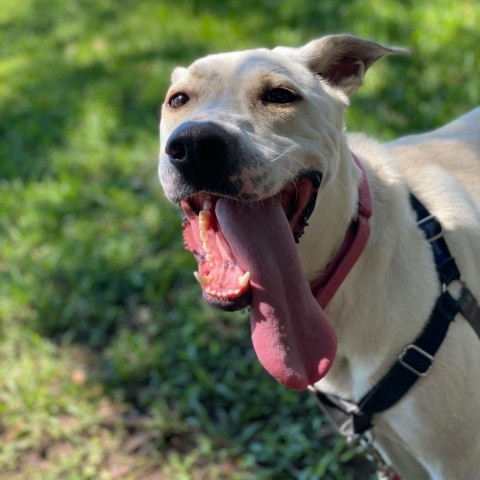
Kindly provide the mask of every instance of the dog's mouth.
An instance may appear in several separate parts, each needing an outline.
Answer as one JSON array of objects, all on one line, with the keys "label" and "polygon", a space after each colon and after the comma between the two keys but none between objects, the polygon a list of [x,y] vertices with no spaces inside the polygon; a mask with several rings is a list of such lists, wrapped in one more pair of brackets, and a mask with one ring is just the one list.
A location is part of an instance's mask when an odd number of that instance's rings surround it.
[{"label": "dog's mouth", "polygon": [[249,306],[253,345],[260,361],[267,371],[281,383],[293,389],[301,390],[314,383],[324,376],[330,368],[336,349],[336,337],[333,328],[312,293],[300,261],[295,242],[299,241],[314,206],[321,179],[319,173],[300,176],[275,196],[260,201],[246,202],[206,193],[199,193],[182,201],[181,206],[185,214],[184,235],[186,248],[194,253],[198,262],[198,272],[194,273],[202,287],[204,298],[213,305],[228,310],[235,310]]},{"label": "dog's mouth", "polygon": [[[205,300],[213,306],[229,311],[239,310],[249,306],[251,299],[251,291],[250,286],[251,270],[248,265],[242,265],[239,261],[235,252],[227,241],[216,213],[217,202],[225,201],[221,196],[203,192],[194,195],[180,202],[184,214],[183,229],[184,242],[187,249],[193,252],[198,263],[198,271],[193,273],[201,286]],[[251,207],[256,203],[279,202],[284,212],[294,239],[297,243],[303,234],[309,218],[313,211],[321,181],[321,174],[316,172],[308,172],[300,175],[286,186],[276,196],[257,202],[250,202]],[[265,224],[257,226],[247,224],[246,228],[268,228],[268,218]],[[254,254],[255,245],[251,245]]]}]

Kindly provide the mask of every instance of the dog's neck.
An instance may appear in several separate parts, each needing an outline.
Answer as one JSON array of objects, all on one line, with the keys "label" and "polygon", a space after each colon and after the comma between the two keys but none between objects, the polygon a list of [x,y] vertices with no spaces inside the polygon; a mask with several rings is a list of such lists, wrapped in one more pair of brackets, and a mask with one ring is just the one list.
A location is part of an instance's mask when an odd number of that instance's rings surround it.
[{"label": "dog's neck", "polygon": [[[414,217],[409,207],[407,186],[401,180],[395,165],[378,152],[382,147],[372,142],[367,151],[359,151],[358,155],[367,173],[372,194],[373,212],[369,242],[363,253],[328,306],[326,311],[336,330],[339,342],[337,356],[331,371],[321,385],[329,384],[333,391],[355,398],[364,393],[364,389],[379,372],[387,368],[391,361],[391,352],[397,352],[416,335],[421,328],[419,322],[428,317],[429,302],[435,298],[437,288],[435,274],[431,272],[431,254],[428,243],[423,241],[421,232],[416,228]],[[340,151],[339,166],[334,179],[325,184],[305,235],[299,246],[300,258],[310,281],[323,271],[342,243],[349,226],[357,211],[358,189],[361,173],[353,160],[349,145],[345,143]],[[399,318],[392,317],[392,302],[398,303],[398,298],[391,292],[402,291],[409,300],[394,308]],[[388,335],[388,331],[397,331],[395,336]],[[387,281],[390,288],[384,288]]]},{"label": "dog's neck", "polygon": [[307,277],[309,281],[316,279],[323,271],[329,262],[334,256],[342,243],[349,226],[357,211],[358,193],[358,186],[362,172],[354,163],[351,152],[346,144],[339,150],[339,157],[336,162],[338,169],[334,175],[326,177],[318,197],[316,207],[309,221],[309,226],[300,242],[299,249],[299,255]]}]

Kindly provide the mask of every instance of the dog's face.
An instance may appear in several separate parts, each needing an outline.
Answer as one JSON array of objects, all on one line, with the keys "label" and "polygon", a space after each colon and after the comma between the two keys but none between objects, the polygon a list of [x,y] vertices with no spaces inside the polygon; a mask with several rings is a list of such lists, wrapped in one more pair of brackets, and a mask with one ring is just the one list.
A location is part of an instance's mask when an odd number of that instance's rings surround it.
[{"label": "dog's face", "polygon": [[318,189],[334,178],[338,165],[338,149],[343,127],[343,111],[348,102],[347,96],[361,84],[363,73],[375,60],[392,51],[374,43],[345,36],[329,36],[297,49],[281,47],[272,50],[262,49],[213,55],[198,60],[189,67],[175,69],[162,111],[159,177],[167,197],[172,201],[180,203],[186,217],[184,234],[187,247],[195,253],[200,267],[197,278],[202,285],[206,299],[225,308],[240,308],[246,304],[241,300],[248,289],[248,272],[238,266],[235,256],[223,242],[218,242],[218,224],[215,214],[217,199],[228,198],[248,204],[268,199],[278,199],[296,241],[300,238],[314,206]]},{"label": "dog's face", "polygon": [[254,348],[264,367],[283,384],[300,390],[315,382],[327,372],[335,354],[335,332],[311,293],[296,247],[314,207],[318,191],[329,182],[334,182],[340,161],[340,145],[344,144],[342,115],[347,102],[347,96],[361,84],[363,73],[375,60],[392,51],[374,43],[345,36],[330,36],[310,43],[299,49],[286,48],[264,49],[208,56],[193,63],[188,69],[178,68],[173,72],[171,85],[162,109],[159,176],[167,197],[180,205],[184,213],[184,239],[186,248],[193,252],[198,262],[198,272],[194,273],[202,287],[204,298],[211,304],[229,310],[250,306]]},{"label": "dog's face", "polygon": [[[297,49],[281,47],[272,50],[262,49],[213,55],[197,60],[188,68],[176,68],[172,75],[172,83],[162,110],[159,176],[167,197],[180,204],[186,216],[184,233],[186,246],[196,255],[200,268],[197,277],[202,286],[206,300],[226,308],[239,308],[245,306],[248,287],[248,271],[239,267],[234,254],[218,239],[215,212],[217,199],[224,197],[241,202],[256,202],[267,199],[277,199],[282,207],[296,242],[300,238],[315,204],[318,189],[334,178],[339,162],[338,149],[343,127],[343,111],[348,102],[347,96],[361,84],[363,74],[374,61],[392,51],[374,43],[346,36],[328,36]],[[213,229],[217,242],[209,241]]]},{"label": "dog's face", "polygon": [[260,50],[214,55],[198,60],[188,68],[175,70],[172,77],[173,83],[168,92],[162,113],[161,134],[160,179],[169,199],[177,202],[201,192],[227,196],[243,201],[256,201],[276,195],[298,178],[308,173],[325,174],[334,166],[328,163],[335,155],[336,131],[341,128],[342,98],[326,85],[315,72],[310,69],[299,50],[282,48],[273,50]]}]

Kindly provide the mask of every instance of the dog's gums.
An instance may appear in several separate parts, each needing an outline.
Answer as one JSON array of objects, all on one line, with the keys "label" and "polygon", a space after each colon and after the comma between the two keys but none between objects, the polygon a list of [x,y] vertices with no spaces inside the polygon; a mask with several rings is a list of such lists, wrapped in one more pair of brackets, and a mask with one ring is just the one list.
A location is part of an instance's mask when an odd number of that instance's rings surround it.
[{"label": "dog's gums", "polygon": [[219,226],[215,213],[215,207],[218,197],[207,194],[198,194],[186,200],[182,201],[180,205],[184,213],[183,232],[185,247],[194,253],[198,263],[198,271],[194,272],[195,277],[201,286],[206,300],[213,305],[230,310],[242,308],[248,304],[249,283],[250,273],[242,269],[239,265]]},{"label": "dog's gums", "polygon": [[[199,193],[179,203],[184,213],[183,232],[185,247],[194,253],[198,263],[198,271],[194,271],[194,276],[202,288],[205,299],[213,305],[226,310],[235,310],[244,308],[249,304],[250,296],[250,273],[239,264],[222,231],[215,213],[215,207],[219,197],[208,193]],[[307,221],[313,210],[321,179],[319,174],[308,173],[288,184],[275,198],[279,200],[290,225],[295,241],[298,242],[307,225]],[[274,201],[270,198],[262,201],[267,202]]]}]

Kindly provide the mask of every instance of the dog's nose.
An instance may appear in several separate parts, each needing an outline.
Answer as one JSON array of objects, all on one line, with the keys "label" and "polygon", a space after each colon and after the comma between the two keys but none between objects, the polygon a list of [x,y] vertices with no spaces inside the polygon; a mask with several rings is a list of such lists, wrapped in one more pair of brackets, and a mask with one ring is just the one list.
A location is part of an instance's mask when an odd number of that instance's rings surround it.
[{"label": "dog's nose", "polygon": [[182,172],[191,171],[197,171],[200,169],[209,169],[223,166],[227,162],[230,151],[230,138],[227,132],[220,126],[212,122],[186,122],[178,127],[172,134],[166,144],[165,152],[169,157],[170,162]]}]

